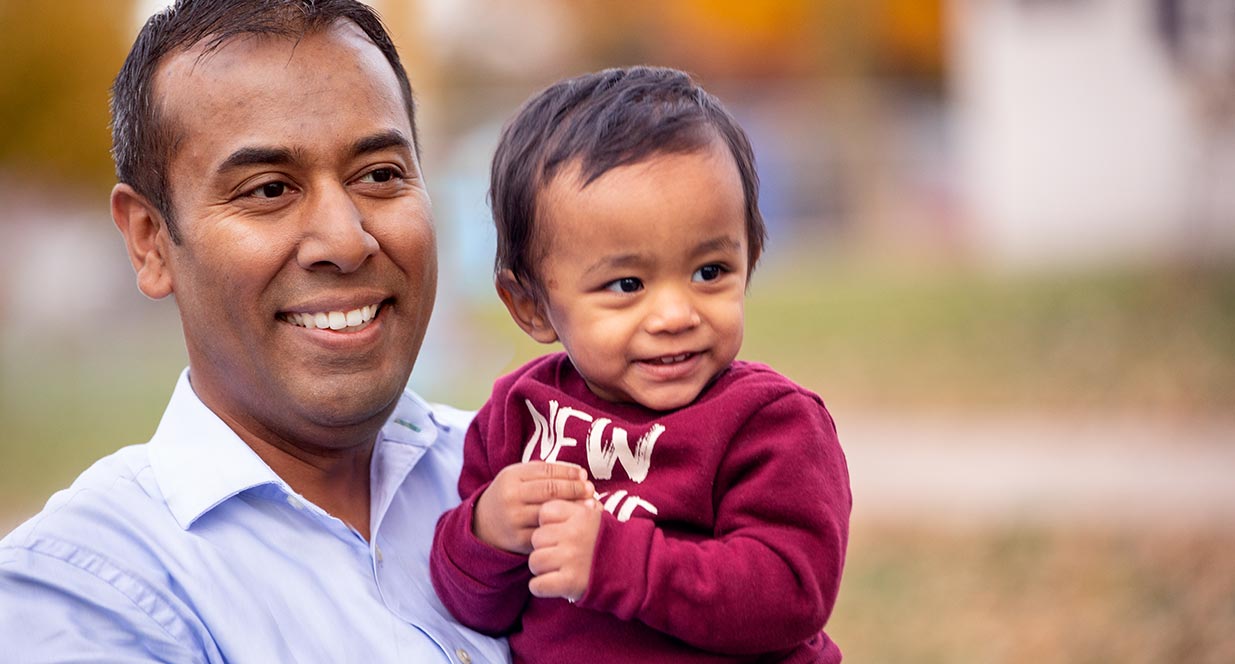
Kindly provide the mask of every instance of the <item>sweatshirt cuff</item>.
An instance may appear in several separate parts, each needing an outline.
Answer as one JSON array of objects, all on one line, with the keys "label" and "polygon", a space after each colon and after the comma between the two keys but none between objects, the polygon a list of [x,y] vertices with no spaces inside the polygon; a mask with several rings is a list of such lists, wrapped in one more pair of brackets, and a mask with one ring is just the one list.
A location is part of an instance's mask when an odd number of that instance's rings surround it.
[{"label": "sweatshirt cuff", "polygon": [[610,613],[623,620],[632,620],[640,613],[647,596],[649,559],[656,528],[652,520],[635,518],[621,523],[612,514],[604,512],[595,546],[587,590],[576,604],[584,608]]},{"label": "sweatshirt cuff", "polygon": [[448,530],[453,533],[443,548],[451,567],[476,585],[475,589],[502,590],[515,583],[525,583],[531,575],[527,565],[527,556],[502,550],[479,539],[474,532],[474,514],[477,500],[488,484],[480,488],[453,510],[447,517],[456,523]]}]

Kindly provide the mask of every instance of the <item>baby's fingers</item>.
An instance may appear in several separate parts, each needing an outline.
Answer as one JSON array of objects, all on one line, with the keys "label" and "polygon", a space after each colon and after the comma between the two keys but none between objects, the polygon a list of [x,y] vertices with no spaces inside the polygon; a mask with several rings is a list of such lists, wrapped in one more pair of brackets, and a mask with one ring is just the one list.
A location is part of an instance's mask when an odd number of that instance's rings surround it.
[{"label": "baby's fingers", "polygon": [[556,572],[534,577],[529,583],[529,590],[532,595],[541,598],[553,598],[558,597],[565,598],[573,602],[582,596],[582,592],[575,592],[573,584],[569,582],[565,575],[559,572]]},{"label": "baby's fingers", "polygon": [[534,462],[523,464],[520,474],[519,496],[523,502],[531,504],[540,504],[555,500],[573,501],[591,498],[596,490],[587,477],[586,471],[574,464]]}]

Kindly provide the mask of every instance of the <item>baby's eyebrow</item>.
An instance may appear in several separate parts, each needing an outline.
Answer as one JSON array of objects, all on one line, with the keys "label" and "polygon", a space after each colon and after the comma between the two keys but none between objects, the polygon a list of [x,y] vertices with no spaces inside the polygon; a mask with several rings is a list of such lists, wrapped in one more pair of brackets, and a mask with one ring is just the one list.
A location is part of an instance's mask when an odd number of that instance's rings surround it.
[{"label": "baby's eyebrow", "polygon": [[650,261],[645,255],[633,252],[628,253],[615,254],[602,257],[587,267],[584,272],[585,276],[598,271],[609,269],[615,269],[635,267],[645,265]]},{"label": "baby's eyebrow", "polygon": [[742,242],[730,236],[718,236],[703,241],[696,245],[691,253],[692,257],[715,252],[742,252]]}]

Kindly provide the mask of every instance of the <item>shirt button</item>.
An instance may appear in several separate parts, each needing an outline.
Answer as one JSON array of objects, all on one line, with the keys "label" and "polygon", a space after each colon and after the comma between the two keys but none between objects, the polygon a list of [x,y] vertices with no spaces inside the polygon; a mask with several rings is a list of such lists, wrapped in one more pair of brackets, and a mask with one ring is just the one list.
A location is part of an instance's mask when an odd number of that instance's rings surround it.
[{"label": "shirt button", "polygon": [[304,506],[302,502],[295,497],[291,495],[287,495],[286,500],[287,504],[294,508],[298,510],[303,510]]},{"label": "shirt button", "polygon": [[472,660],[470,653],[466,650],[461,647],[456,649],[455,653],[459,660],[461,664],[471,664]]},{"label": "shirt button", "polygon": [[383,562],[383,555],[380,546],[375,546],[375,550],[376,558],[377,562],[379,563]]}]

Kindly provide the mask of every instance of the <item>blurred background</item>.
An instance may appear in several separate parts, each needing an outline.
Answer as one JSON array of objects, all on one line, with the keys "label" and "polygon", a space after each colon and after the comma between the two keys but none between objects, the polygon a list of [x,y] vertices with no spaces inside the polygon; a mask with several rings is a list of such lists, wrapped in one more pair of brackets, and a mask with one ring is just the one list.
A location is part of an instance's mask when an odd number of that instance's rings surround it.
[{"label": "blurred background", "polygon": [[[592,0],[375,0],[400,46],[421,106],[420,129],[440,236],[441,270],[438,308],[412,384],[430,399],[477,408],[496,375],[545,350],[522,338],[491,292],[492,233],[486,201],[488,161],[502,124],[528,96],[559,78],[609,66],[649,63],[685,68],[732,109],[755,143],[771,242],[750,289],[744,358],[768,362],[825,397],[850,460],[855,506],[847,572],[829,631],[853,662],[1233,662],[1235,647],[1235,0]],[[166,3],[156,0],[0,0],[0,248],[0,312],[0,531],[8,531],[100,455],[150,437],[185,359],[174,302],[142,299],[109,216],[108,87],[143,19]]]}]

